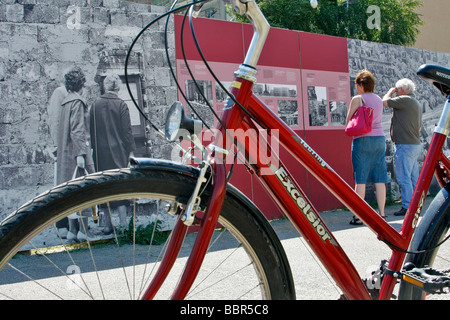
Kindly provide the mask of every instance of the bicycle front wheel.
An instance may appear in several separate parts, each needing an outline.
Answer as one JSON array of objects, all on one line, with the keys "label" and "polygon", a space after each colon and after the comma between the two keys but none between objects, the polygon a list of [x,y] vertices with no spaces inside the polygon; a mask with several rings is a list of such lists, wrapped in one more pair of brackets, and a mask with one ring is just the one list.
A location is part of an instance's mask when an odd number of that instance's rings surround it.
[{"label": "bicycle front wheel", "polygon": [[[186,204],[195,186],[197,172],[195,168],[181,167],[176,169],[153,168],[112,170],[86,176],[56,187],[26,204],[2,222],[0,230],[0,295],[5,298],[30,299],[137,299],[142,295],[155,274],[170,235],[171,223],[180,216],[170,216],[165,208],[173,203]],[[194,299],[291,299],[295,297],[290,269],[286,256],[277,237],[261,213],[240,197],[236,191],[229,189],[219,220],[220,224],[216,230],[198,277],[187,297]],[[170,297],[183,269],[197,233],[189,232],[184,240],[183,247],[169,276],[155,298],[166,299]],[[69,216],[69,226],[78,223],[79,230],[75,239],[73,231],[65,240],[55,223]],[[202,203],[208,200],[209,188],[202,192]],[[95,224],[93,212],[99,214],[101,221]]]}]

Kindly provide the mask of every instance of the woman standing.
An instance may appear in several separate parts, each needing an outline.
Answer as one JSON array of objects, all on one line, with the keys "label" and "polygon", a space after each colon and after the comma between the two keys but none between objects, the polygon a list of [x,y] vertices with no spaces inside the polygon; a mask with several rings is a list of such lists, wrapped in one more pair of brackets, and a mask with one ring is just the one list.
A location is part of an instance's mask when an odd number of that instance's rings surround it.
[{"label": "woman standing", "polygon": [[[61,104],[61,109],[59,115],[59,132],[57,144],[57,183],[59,184],[71,180],[78,171],[83,175],[85,171],[90,173],[94,172],[93,162],[90,143],[89,117],[88,106],[81,95],[86,80],[84,74],[80,68],[74,68],[65,75],[65,87],[68,93]],[[67,235],[68,240],[82,241],[86,239],[85,228],[87,229],[87,216],[83,216],[82,224],[86,227],[82,228],[79,222],[80,216],[74,214],[69,217],[69,231]]]},{"label": "woman standing", "polygon": [[59,135],[58,137],[57,170],[57,183],[59,184],[71,180],[76,168],[86,169],[89,172],[93,172],[93,163],[90,144],[89,115],[87,104],[81,95],[86,80],[83,71],[77,67],[65,74],[65,86],[68,93],[61,104]]},{"label": "woman standing", "polygon": [[[346,125],[360,106],[364,105],[373,109],[373,116],[372,131],[366,134],[353,137],[352,148],[352,157],[353,173],[356,184],[355,191],[364,199],[366,191],[366,183],[374,183],[376,191],[376,197],[380,216],[385,217],[386,185],[389,181],[385,158],[385,136],[381,125],[383,109],[383,104],[382,100],[378,95],[374,94],[375,83],[375,79],[372,73],[367,70],[362,70],[357,76],[355,80],[356,87],[359,94],[352,98],[346,120]],[[349,224],[359,225],[363,223],[358,218],[354,217]]]}]

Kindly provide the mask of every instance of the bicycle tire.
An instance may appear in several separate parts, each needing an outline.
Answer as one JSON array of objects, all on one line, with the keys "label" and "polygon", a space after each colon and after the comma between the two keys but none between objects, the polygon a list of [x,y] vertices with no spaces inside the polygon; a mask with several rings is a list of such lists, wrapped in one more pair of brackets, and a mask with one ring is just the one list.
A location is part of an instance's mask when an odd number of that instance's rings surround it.
[{"label": "bicycle tire", "polygon": [[[448,255],[449,247],[448,240],[444,245],[439,245],[446,235],[450,227],[450,199],[449,195],[450,187],[448,184],[436,195],[423,217],[414,235],[408,251],[417,252],[408,254],[405,259],[405,263],[412,263],[415,267],[422,268],[427,266],[442,269],[443,267],[448,269]],[[427,297],[425,292],[418,288],[402,280],[399,291],[399,299],[404,300],[421,300]],[[437,260],[444,260],[439,266]],[[439,256],[444,254],[445,251],[445,257],[439,258]]]},{"label": "bicycle tire", "polygon": [[[82,208],[91,206],[106,201],[119,199],[130,196],[157,195],[164,199],[175,199],[181,203],[186,203],[190,196],[195,185],[198,170],[191,167],[169,165],[157,165],[143,168],[113,170],[96,173],[73,180],[56,187],[28,202],[3,221],[0,226],[0,269],[10,269],[5,266],[30,238],[62,218]],[[250,258],[255,270],[261,292],[262,298],[277,299],[295,299],[295,292],[289,264],[281,244],[271,226],[255,206],[234,188],[229,186],[219,221],[225,227],[238,239]],[[202,194],[202,204],[207,202],[209,194],[208,187]],[[229,286],[239,287],[239,283],[230,283]],[[208,299],[214,296],[208,295]]]}]

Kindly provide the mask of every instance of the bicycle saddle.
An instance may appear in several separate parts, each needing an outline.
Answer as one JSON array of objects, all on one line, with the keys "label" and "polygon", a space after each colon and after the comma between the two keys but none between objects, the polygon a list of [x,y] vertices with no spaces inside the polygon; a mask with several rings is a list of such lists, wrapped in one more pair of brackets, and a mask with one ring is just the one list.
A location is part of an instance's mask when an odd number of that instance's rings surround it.
[{"label": "bicycle saddle", "polygon": [[446,97],[450,95],[450,69],[441,66],[428,64],[425,64],[418,68],[417,74],[423,79],[437,87],[441,92]]}]

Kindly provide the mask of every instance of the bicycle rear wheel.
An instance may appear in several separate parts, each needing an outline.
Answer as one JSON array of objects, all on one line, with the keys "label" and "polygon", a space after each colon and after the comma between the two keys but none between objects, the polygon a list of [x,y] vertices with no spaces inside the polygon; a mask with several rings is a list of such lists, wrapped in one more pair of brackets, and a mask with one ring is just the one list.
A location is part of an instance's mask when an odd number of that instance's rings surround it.
[{"label": "bicycle rear wheel", "polygon": [[[442,242],[449,235],[450,221],[450,206],[449,187],[448,185],[439,192],[433,200],[422,219],[415,233],[409,249],[409,251],[421,252],[416,254],[408,254],[405,261],[411,263],[418,268],[431,267],[436,270],[445,271],[450,275],[450,241]],[[400,288],[399,295],[399,299],[412,299],[439,298],[439,295],[433,296],[429,296],[422,290],[406,282],[402,282]]]},{"label": "bicycle rear wheel", "polygon": [[[153,168],[112,170],[86,176],[56,187],[26,204],[2,222],[0,229],[0,295],[7,298],[30,299],[98,299],[137,299],[142,295],[155,273],[162,258],[169,233],[161,224],[170,217],[164,207],[175,201],[184,205],[189,198],[195,185],[198,170],[188,167],[166,169],[157,166]],[[278,299],[295,299],[293,282],[287,258],[276,235],[260,212],[230,187],[219,219],[220,225],[214,235],[199,275],[187,297],[194,299],[257,299],[261,298]],[[107,235],[99,233],[90,216],[85,239],[79,243],[72,244],[61,238],[54,223],[78,211],[84,214],[91,212],[92,208],[115,224],[114,233]],[[196,234],[192,232],[185,237],[183,248],[172,270],[156,298],[166,299],[170,297],[186,261]],[[119,219],[114,210],[118,200],[122,206],[125,199],[129,223],[122,227],[117,226]],[[202,193],[202,203],[208,200],[209,188]],[[78,219],[81,230],[85,224],[85,219]]]}]

